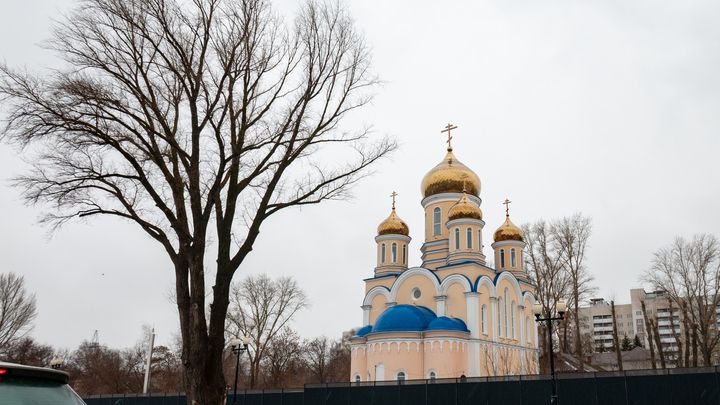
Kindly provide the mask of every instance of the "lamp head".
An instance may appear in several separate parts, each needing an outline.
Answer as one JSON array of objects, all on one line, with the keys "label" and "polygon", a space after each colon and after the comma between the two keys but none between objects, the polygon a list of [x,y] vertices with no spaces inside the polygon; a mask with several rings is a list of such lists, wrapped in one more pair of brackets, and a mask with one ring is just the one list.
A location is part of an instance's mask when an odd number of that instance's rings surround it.
[{"label": "lamp head", "polygon": [[564,300],[565,299],[560,298],[556,305],[556,309],[559,315],[562,317],[565,312],[566,312],[567,306]]},{"label": "lamp head", "polygon": [[246,336],[242,339],[242,341],[244,346],[246,347],[248,346],[250,341],[250,337]]},{"label": "lamp head", "polygon": [[234,335],[230,342],[231,345],[233,349],[236,349],[239,345],[241,340],[236,337]]},{"label": "lamp head", "polygon": [[535,316],[538,317],[541,315],[542,311],[542,306],[539,301],[536,301],[534,305],[532,307],[532,311]]}]

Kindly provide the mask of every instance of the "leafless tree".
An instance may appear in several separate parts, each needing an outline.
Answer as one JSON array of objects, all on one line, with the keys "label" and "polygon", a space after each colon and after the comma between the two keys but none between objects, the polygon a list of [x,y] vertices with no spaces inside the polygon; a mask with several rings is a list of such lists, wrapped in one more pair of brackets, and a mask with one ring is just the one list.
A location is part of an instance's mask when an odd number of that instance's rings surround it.
[{"label": "leafless tree", "polygon": [[568,316],[572,316],[572,326],[574,330],[574,349],[581,371],[583,362],[583,350],[579,309],[580,302],[594,292],[593,279],[585,264],[585,258],[592,227],[591,219],[577,212],[572,216],[554,220],[549,223],[540,220],[532,224],[524,224],[522,228],[525,235],[526,247],[526,261],[530,278],[536,285],[536,296],[542,305],[544,313],[550,313],[560,298],[568,297]]},{"label": "leafless tree", "polygon": [[619,338],[618,330],[616,313],[615,308],[614,301],[611,301],[611,311],[613,330],[613,346],[615,350],[619,369],[621,372],[623,369],[623,367],[621,351],[622,350],[620,345]]},{"label": "leafless tree", "polygon": [[[7,118],[1,137],[19,147],[34,169],[15,180],[28,202],[48,207],[42,221],[52,229],[74,219],[108,215],[134,222],[163,247],[174,267],[177,304],[183,341],[184,384],[189,403],[221,404],[225,395],[222,371],[225,320],[232,277],[253,248],[265,219],[285,208],[348,197],[351,187],[370,173],[371,165],[396,149],[396,141],[386,137],[373,142],[367,129],[356,131],[341,127],[342,118],[371,101],[377,80],[370,70],[371,54],[343,4],[306,0],[292,23],[287,24],[266,0],[78,0],[77,8],[55,26],[52,39],[44,44],[66,61],[63,68],[34,73],[0,64],[0,98]],[[207,298],[206,277],[215,276],[211,294]],[[213,260],[206,260],[210,239],[214,247]],[[207,316],[206,301],[212,302]]]},{"label": "leafless tree", "polygon": [[0,354],[7,349],[13,344],[16,339],[23,337],[32,329],[32,323],[37,314],[36,309],[36,301],[35,294],[28,294],[26,290],[23,276],[19,276],[12,272],[5,274],[0,274]]},{"label": "leafless tree", "polygon": [[330,361],[332,357],[332,340],[326,336],[323,335],[312,340],[306,343],[304,350],[306,362],[308,368],[312,376],[311,382],[316,383],[327,383],[330,373]]},{"label": "leafless tree", "polygon": [[652,369],[656,369],[657,367],[654,348],[653,335],[654,333],[650,323],[650,320],[648,316],[646,307],[645,300],[641,300],[640,302],[644,320],[644,324],[645,336],[648,344],[648,348],[650,352],[651,362]]},{"label": "leafless tree", "polygon": [[720,337],[713,328],[715,324],[715,310],[720,304],[720,244],[714,235],[706,234],[696,234],[689,240],[678,236],[671,245],[662,248],[655,252],[650,269],[642,273],[641,280],[652,285],[654,289],[666,292],[669,300],[673,301],[676,307],[685,308],[683,316],[688,317],[692,332],[691,341],[685,343],[693,348],[693,365],[697,365],[700,355],[704,365],[709,365],[712,352],[717,345]]},{"label": "leafless tree", "polygon": [[309,301],[306,295],[296,282],[290,277],[281,277],[276,280],[270,279],[266,274],[246,276],[241,283],[232,284],[230,298],[231,303],[227,318],[228,324],[227,329],[230,334],[238,336],[247,336],[251,338],[248,353],[250,361],[250,389],[255,389],[261,370],[261,362],[275,339],[299,311],[309,307]]},{"label": "leafless tree", "polygon": [[302,343],[299,335],[294,331],[286,326],[269,344],[265,355],[263,359],[264,369],[264,382],[263,386],[269,388],[288,388],[292,386],[302,385],[305,381],[299,381],[297,377],[302,364]]},{"label": "leafless tree", "polygon": [[52,346],[36,342],[32,337],[26,336],[19,339],[15,339],[11,344],[7,345],[0,355],[0,361],[4,361],[8,362],[40,367],[47,367],[54,356],[54,350]]}]

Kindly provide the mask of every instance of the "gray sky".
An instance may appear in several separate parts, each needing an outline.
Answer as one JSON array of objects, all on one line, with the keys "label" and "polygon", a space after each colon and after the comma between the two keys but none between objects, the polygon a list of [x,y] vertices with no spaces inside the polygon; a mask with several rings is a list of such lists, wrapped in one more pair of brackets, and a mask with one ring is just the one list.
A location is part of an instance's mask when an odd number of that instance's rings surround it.
[{"label": "gray sky", "polygon": [[[253,252],[236,277],[260,272],[294,276],[312,299],[313,308],[297,317],[294,327],[305,339],[324,334],[336,338],[344,330],[361,325],[364,279],[373,275],[376,226],[390,214],[390,192],[398,191],[397,212],[411,229],[410,265],[419,265],[423,222],[420,179],[444,157],[446,144],[440,130],[450,122],[459,128],[453,132],[455,156],[480,176],[486,239],[504,221],[504,198],[512,199],[511,216],[516,224],[580,213],[593,217],[594,229],[587,263],[602,296],[629,302],[629,289],[640,286],[638,275],[649,266],[653,252],[678,237],[706,231],[720,236],[720,158],[720,24],[720,3],[685,1],[519,1],[451,2],[362,0],[349,2],[357,23],[374,49],[374,68],[384,81],[372,106],[357,112],[346,125],[372,124],[377,132],[395,135],[403,143],[400,151],[377,167],[378,173],[356,188],[354,200],[284,211],[266,222]],[[0,208],[3,230],[0,234],[0,272],[14,271],[25,276],[28,289],[37,294],[39,314],[34,334],[39,341],[73,349],[99,329],[100,341],[114,347],[131,346],[140,335],[142,324],[156,325],[157,344],[167,344],[178,326],[176,310],[167,297],[173,286],[173,270],[161,247],[131,224],[107,218],[69,226],[48,240],[45,230],[36,224],[39,209],[24,206],[16,189],[9,188],[7,179],[23,171],[23,163],[7,145],[0,145]],[[33,69],[58,63],[51,54],[35,45],[49,34],[50,19],[69,9],[71,2],[42,0],[20,1],[0,0],[0,59]]]}]

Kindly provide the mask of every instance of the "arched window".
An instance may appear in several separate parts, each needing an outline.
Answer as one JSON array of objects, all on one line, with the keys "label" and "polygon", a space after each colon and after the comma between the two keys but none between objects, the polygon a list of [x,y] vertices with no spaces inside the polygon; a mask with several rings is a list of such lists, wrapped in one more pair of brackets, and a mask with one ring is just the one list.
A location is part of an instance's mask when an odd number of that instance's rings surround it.
[{"label": "arched window", "polygon": [[482,244],[482,236],[481,229],[478,229],[478,239],[477,237],[478,243],[478,251],[480,251],[481,252],[483,247]]},{"label": "arched window", "polygon": [[455,239],[454,243],[455,247],[455,250],[459,250],[460,248],[460,232],[459,228],[455,228],[454,235]]},{"label": "arched window", "polygon": [[435,380],[437,377],[436,372],[434,370],[430,370],[427,375],[427,378],[430,380]]},{"label": "arched window", "polygon": [[482,332],[483,334],[487,334],[487,305],[483,304],[481,312],[481,318]]},{"label": "arched window", "polygon": [[398,381],[402,381],[406,380],[406,375],[404,371],[398,371],[396,375],[396,380]]},{"label": "arched window", "polygon": [[466,248],[469,249],[473,249],[473,233],[472,228],[468,227],[466,230],[466,239],[467,237],[466,244]]},{"label": "arched window", "polygon": [[501,338],[503,335],[503,329],[502,325],[503,313],[503,300],[502,298],[498,298],[497,303],[497,315],[498,323],[497,328],[498,326],[498,334]]},{"label": "arched window", "polygon": [[397,243],[395,242],[394,241],[391,245],[391,262],[393,263],[397,263]]},{"label": "arched window", "polygon": [[441,233],[441,211],[439,207],[436,207],[433,211],[433,235],[440,235]]},{"label": "arched window", "polygon": [[506,306],[507,307],[503,308],[505,312],[504,315],[504,325],[505,329],[504,333],[505,337],[509,339],[511,336],[509,333],[509,316],[508,312],[510,312],[510,303],[508,298],[509,292],[507,288],[506,288],[504,292],[504,297],[505,301],[504,301]]},{"label": "arched window", "polygon": [[407,264],[407,245],[405,244],[403,244],[402,253],[402,262],[403,264]]},{"label": "arched window", "polygon": [[504,249],[501,249],[499,254],[500,258],[500,268],[504,268],[505,266],[505,254]]},{"label": "arched window", "polygon": [[516,254],[516,250],[515,248],[511,248],[511,266],[512,268],[516,268],[517,266]]},{"label": "arched window", "polygon": [[356,374],[354,380],[357,383],[361,382],[362,380],[360,375],[358,374]]},{"label": "arched window", "polygon": [[371,381],[371,375],[369,370],[367,373],[367,381]]},{"label": "arched window", "polygon": [[526,317],[526,322],[525,320],[526,328],[525,326],[526,341],[527,343],[531,343],[532,341],[532,336],[531,321],[530,317]]},{"label": "arched window", "polygon": [[520,252],[520,267],[524,269],[525,267],[525,263],[524,252],[522,249]]},{"label": "arched window", "polygon": [[514,340],[517,340],[517,335],[516,314],[516,310],[517,310],[515,301],[512,301],[511,306],[511,320],[512,336]]},{"label": "arched window", "polygon": [[381,253],[380,263],[383,264],[386,262],[386,245],[387,244],[383,243],[381,245]]}]

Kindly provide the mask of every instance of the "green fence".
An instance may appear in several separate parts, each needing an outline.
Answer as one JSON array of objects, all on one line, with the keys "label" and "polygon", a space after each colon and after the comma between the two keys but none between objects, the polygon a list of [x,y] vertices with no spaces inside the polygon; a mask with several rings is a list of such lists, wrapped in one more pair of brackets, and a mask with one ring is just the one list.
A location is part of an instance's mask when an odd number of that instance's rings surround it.
[{"label": "green fence", "polygon": [[[489,377],[450,379],[349,383],[307,384],[304,389],[251,390],[238,392],[236,405],[478,405],[547,405],[550,401],[551,386],[549,374],[521,376]],[[557,375],[558,405],[582,405],[720,405],[718,367],[563,374]],[[164,394],[120,394],[82,397],[88,405],[186,405],[185,393],[168,393]],[[232,391],[228,391],[227,405],[233,405]]]}]

